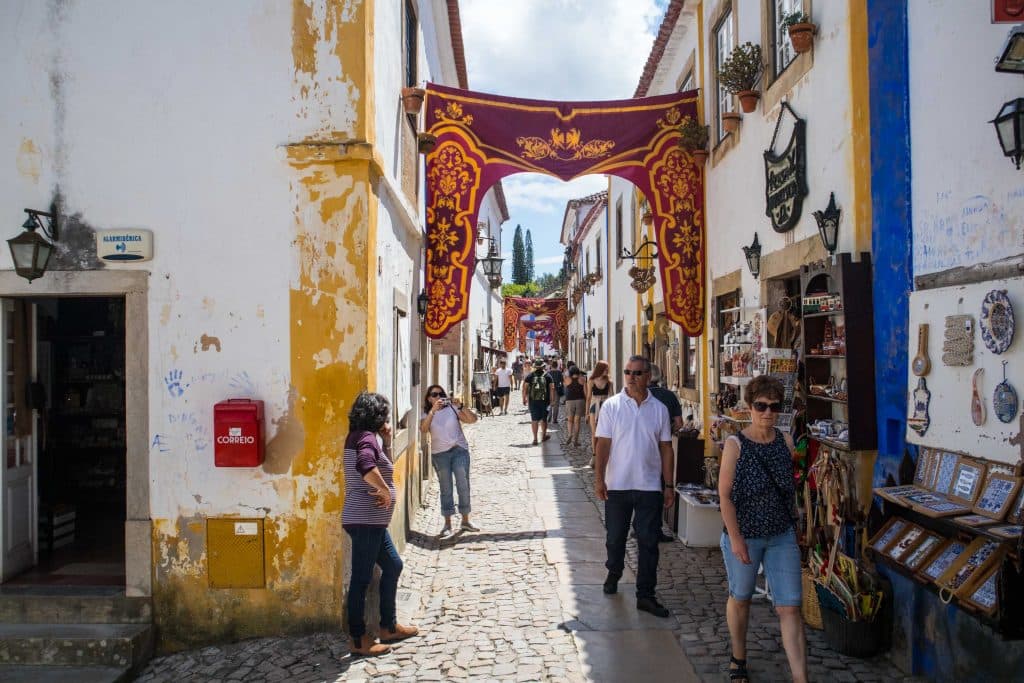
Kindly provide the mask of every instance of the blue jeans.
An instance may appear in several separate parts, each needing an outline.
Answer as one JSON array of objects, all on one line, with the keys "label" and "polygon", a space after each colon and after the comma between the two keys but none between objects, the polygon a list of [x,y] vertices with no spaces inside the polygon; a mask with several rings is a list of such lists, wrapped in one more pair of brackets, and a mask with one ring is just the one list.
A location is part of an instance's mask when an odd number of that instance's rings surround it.
[{"label": "blue jeans", "polygon": [[801,565],[799,549],[793,529],[774,536],[744,539],[751,564],[744,564],[733,554],[728,534],[723,532],[720,544],[727,572],[730,595],[737,600],[748,601],[752,598],[759,566],[763,564],[765,577],[775,606],[800,606],[802,601]]},{"label": "blue jeans", "polygon": [[352,573],[347,602],[347,614],[350,636],[361,637],[366,633],[365,617],[364,613],[366,593],[372,578],[374,564],[379,565],[382,571],[379,588],[380,598],[380,627],[394,630],[396,623],[396,596],[399,577],[404,566],[386,527],[360,527],[354,526],[344,528],[352,540]]},{"label": "blue jeans", "polygon": [[623,573],[627,537],[631,520],[636,534],[638,549],[636,593],[638,598],[655,598],[659,552],[658,542],[661,531],[661,514],[664,502],[663,492],[657,491],[621,490],[609,490],[605,504],[607,560],[605,566],[611,576],[618,579]]},{"label": "blue jeans", "polygon": [[432,454],[432,463],[438,477],[439,483],[442,514],[446,517],[453,515],[456,511],[453,493],[453,475],[455,487],[458,491],[459,513],[465,515],[471,513],[469,472],[470,456],[468,450],[460,446],[456,446],[446,451]]}]

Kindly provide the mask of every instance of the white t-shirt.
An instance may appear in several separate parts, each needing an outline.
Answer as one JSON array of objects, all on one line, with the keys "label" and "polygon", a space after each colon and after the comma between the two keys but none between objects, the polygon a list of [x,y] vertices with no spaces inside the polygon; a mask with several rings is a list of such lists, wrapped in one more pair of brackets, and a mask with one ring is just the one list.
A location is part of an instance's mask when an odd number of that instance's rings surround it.
[{"label": "white t-shirt", "polygon": [[497,384],[498,388],[511,387],[511,380],[514,374],[512,370],[508,368],[499,368],[493,371],[497,379]]},{"label": "white t-shirt", "polygon": [[660,442],[671,442],[670,420],[667,408],[648,391],[647,397],[639,404],[623,390],[605,400],[601,408],[595,436],[599,438],[610,438],[611,445],[605,480],[608,490],[662,491]]},{"label": "white t-shirt", "polygon": [[[430,428],[431,442],[431,451],[435,454],[447,451],[459,445],[468,450],[468,443],[465,437],[456,410],[450,406],[442,409],[435,413],[432,419]],[[428,415],[424,414],[424,418]]]}]

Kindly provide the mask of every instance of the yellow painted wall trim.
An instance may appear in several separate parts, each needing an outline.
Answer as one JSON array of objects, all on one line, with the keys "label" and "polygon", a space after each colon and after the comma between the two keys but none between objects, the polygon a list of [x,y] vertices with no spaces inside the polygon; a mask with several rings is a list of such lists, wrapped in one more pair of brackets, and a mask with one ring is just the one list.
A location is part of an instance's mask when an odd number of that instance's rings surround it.
[{"label": "yellow painted wall trim", "polygon": [[[712,306],[706,305],[707,317],[705,324],[705,331],[700,340],[699,347],[701,387],[701,396],[700,400],[706,455],[712,453],[713,445],[709,436],[711,414],[710,397],[711,392],[708,341],[712,333],[711,318]],[[697,8],[698,49],[696,70],[699,78],[698,112],[701,122],[706,124],[705,107],[705,68],[704,29],[704,2],[699,2]],[[707,238],[708,228],[707,196],[706,185],[706,168],[705,171],[704,205],[705,231],[705,280],[710,279],[710,272],[707,267],[710,242]],[[710,292],[711,288],[705,283],[705,291]],[[707,300],[704,304],[711,304]]]},{"label": "yellow painted wall trim", "polygon": [[871,167],[871,136],[867,2],[849,2],[850,22],[850,71],[853,144],[850,149],[854,196],[852,204],[854,238],[853,251],[871,251],[872,241]]}]

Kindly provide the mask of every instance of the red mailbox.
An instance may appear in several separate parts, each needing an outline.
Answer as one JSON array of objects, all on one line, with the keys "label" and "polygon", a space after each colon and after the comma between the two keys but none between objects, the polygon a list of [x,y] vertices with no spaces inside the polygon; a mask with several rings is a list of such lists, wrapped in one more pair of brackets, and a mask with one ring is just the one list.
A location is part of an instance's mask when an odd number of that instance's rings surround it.
[{"label": "red mailbox", "polygon": [[219,467],[256,467],[262,465],[264,458],[263,428],[264,414],[264,404],[262,400],[242,399],[231,399],[214,404],[214,421],[215,465]]}]

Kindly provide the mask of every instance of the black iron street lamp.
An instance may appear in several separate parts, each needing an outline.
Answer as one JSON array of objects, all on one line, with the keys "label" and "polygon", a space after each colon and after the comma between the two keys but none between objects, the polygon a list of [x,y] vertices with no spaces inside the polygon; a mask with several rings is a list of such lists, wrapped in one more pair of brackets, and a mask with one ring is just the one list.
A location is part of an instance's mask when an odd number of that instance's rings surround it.
[{"label": "black iron street lamp", "polygon": [[995,72],[1024,74],[1024,25],[1018,25],[1011,29],[1004,44],[999,56],[996,61]]},{"label": "black iron street lamp", "polygon": [[742,247],[748,267],[752,275],[755,279],[759,279],[760,268],[761,246],[758,239],[757,233],[755,233],[754,241],[751,245]]},{"label": "black iron street lamp", "polygon": [[813,215],[818,225],[818,230],[824,247],[831,257],[834,265],[838,241],[838,225],[841,211],[837,207],[835,201],[834,193],[830,193],[830,200],[828,205],[824,212],[820,211],[813,212]]},{"label": "black iron street lamp", "polygon": [[427,312],[428,304],[429,300],[425,290],[421,290],[420,294],[417,296],[416,303],[417,312],[421,320],[424,319]]},{"label": "black iron street lamp", "polygon": [[1022,157],[1024,155],[1024,140],[1021,139],[1024,132],[1024,98],[1017,98],[1004,103],[996,118],[989,122],[994,124],[1004,156],[1011,158],[1019,171]]},{"label": "black iron street lamp", "polygon": [[[7,240],[16,272],[30,282],[44,274],[55,247],[53,243],[58,240],[59,234],[57,222],[53,214],[46,212],[29,209],[24,209],[29,216],[22,226],[25,231],[13,238]],[[35,231],[40,230],[54,242],[49,241]],[[44,216],[47,220],[45,225],[40,218]]]},{"label": "black iron street lamp", "polygon": [[652,304],[648,303],[644,309],[644,314],[647,322],[653,322],[655,315],[654,308]]},{"label": "black iron street lamp", "polygon": [[497,245],[492,237],[486,238],[490,243],[488,254],[485,258],[477,260],[483,266],[483,270],[491,289],[497,289],[501,284],[501,273],[503,260],[499,255]]}]

